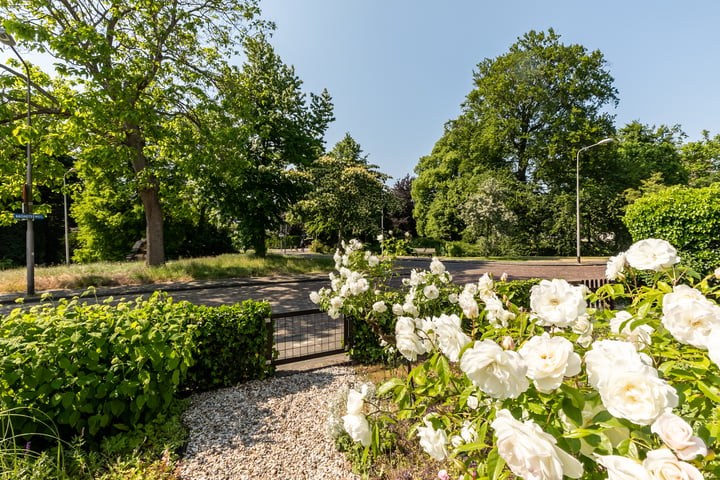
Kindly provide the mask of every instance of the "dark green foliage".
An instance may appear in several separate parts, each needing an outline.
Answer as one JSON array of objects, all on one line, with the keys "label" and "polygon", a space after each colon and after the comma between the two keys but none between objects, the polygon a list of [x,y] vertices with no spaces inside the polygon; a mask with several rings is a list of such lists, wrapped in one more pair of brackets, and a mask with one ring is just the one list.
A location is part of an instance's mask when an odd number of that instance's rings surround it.
[{"label": "dark green foliage", "polygon": [[270,318],[271,308],[267,302],[260,303],[249,300],[232,306],[209,307],[201,306],[197,308],[196,314],[199,322],[195,334],[195,348],[194,355],[198,360],[190,368],[182,388],[197,391],[229,386],[252,379],[262,379],[274,374],[274,367],[266,362],[268,339],[272,334],[272,323],[265,321]]},{"label": "dark green foliage", "polygon": [[673,187],[654,193],[646,194],[627,208],[624,221],[634,241],[649,238],[659,238],[667,241],[677,248],[684,263],[702,272],[707,272],[720,266],[720,183],[716,183],[704,188]]},{"label": "dark green foliage", "polygon": [[[401,359],[400,355],[396,353],[389,353],[386,347],[381,346],[381,342],[377,334],[373,332],[369,322],[353,319],[352,326],[352,346],[349,351],[350,358],[357,363],[367,365],[379,363],[389,365],[397,365]],[[395,315],[386,315],[377,321],[380,327],[386,334],[394,334]]]},{"label": "dark green foliage", "polygon": [[485,253],[483,249],[480,245],[464,242],[457,241],[455,242],[445,242],[444,247],[445,255],[452,257],[478,257],[485,256]]},{"label": "dark green foliage", "polygon": [[[265,363],[266,342],[268,325],[264,322],[271,312],[268,304],[248,301],[240,305],[217,308],[193,305],[186,302],[175,303],[163,293],[156,293],[149,299],[129,302],[94,304],[80,303],[78,299],[60,301],[57,305],[43,305],[24,310],[17,309],[0,320],[0,407],[6,409],[18,407],[35,409],[57,425],[61,437],[68,440],[77,435],[84,436],[91,444],[113,434],[135,430],[175,407],[179,392],[186,392],[194,388],[210,388],[252,378],[263,378],[273,372]],[[14,428],[19,432],[43,433],[42,424],[25,417]]]}]

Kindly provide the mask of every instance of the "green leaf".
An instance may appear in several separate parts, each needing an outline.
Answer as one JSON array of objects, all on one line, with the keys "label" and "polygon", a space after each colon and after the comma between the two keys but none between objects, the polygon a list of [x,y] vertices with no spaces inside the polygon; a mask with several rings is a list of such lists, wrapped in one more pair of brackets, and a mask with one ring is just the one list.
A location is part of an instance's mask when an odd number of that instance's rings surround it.
[{"label": "green leaf", "polygon": [[386,395],[391,391],[399,387],[405,387],[405,382],[398,378],[392,378],[379,386],[377,390],[377,395],[381,397]]},{"label": "green leaf", "polygon": [[711,386],[700,380],[698,380],[697,383],[698,388],[709,398],[716,403],[720,403],[720,393],[717,388]]}]

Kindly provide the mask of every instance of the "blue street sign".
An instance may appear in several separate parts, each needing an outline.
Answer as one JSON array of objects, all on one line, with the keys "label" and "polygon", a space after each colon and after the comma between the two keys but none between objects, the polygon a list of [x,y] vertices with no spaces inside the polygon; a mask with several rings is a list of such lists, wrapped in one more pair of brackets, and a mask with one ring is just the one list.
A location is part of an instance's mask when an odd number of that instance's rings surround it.
[{"label": "blue street sign", "polygon": [[45,219],[45,215],[43,214],[36,214],[18,213],[14,213],[13,215],[14,219],[23,220],[41,220]]}]

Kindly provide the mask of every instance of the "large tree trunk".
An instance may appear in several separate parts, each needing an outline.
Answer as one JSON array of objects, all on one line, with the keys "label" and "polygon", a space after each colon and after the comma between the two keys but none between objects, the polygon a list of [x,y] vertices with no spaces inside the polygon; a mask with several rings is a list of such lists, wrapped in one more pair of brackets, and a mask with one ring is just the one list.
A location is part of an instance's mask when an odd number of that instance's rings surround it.
[{"label": "large tree trunk", "polygon": [[151,266],[157,266],[165,264],[164,243],[164,235],[163,237],[164,223],[157,185],[153,187],[141,190],[140,195],[144,208],[146,223],[146,234],[147,244],[146,265]]},{"label": "large tree trunk", "polygon": [[[146,266],[157,266],[165,264],[164,243],[164,223],[159,196],[159,187],[157,179],[153,174],[143,176],[142,183],[139,187],[139,195],[143,205],[146,222]],[[132,162],[135,173],[140,175],[147,167],[147,159],[144,154],[145,141],[138,127],[132,126],[126,134],[126,142],[134,151],[135,155]]]}]

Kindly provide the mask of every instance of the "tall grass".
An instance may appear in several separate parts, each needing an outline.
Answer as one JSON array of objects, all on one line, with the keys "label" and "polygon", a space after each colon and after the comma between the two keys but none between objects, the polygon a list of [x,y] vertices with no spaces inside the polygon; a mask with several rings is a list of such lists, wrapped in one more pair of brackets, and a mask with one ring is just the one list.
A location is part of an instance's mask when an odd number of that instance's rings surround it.
[{"label": "tall grass", "polygon": [[[42,479],[49,478],[66,478],[64,474],[64,457],[63,444],[52,421],[42,412],[29,408],[14,408],[10,409],[2,408],[0,412],[0,480]],[[26,421],[33,421],[43,426],[47,433],[38,433],[28,434],[17,431],[15,425]],[[45,444],[42,450],[33,449],[32,442]]]},{"label": "tall grass", "polygon": [[[164,266],[148,267],[142,262],[104,262],[46,267],[36,267],[35,272],[35,286],[37,291],[63,289],[81,289],[92,287],[161,283],[196,280],[236,278],[242,277],[261,276],[291,275],[328,272],[333,269],[333,260],[328,257],[316,255],[306,256],[269,254],[265,259],[251,254],[226,254],[218,256],[169,261]],[[26,288],[26,270],[22,268],[0,270],[0,292],[23,292]]]}]

